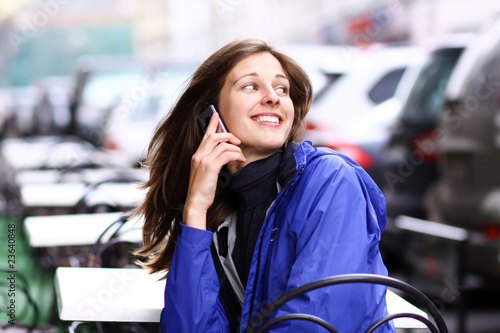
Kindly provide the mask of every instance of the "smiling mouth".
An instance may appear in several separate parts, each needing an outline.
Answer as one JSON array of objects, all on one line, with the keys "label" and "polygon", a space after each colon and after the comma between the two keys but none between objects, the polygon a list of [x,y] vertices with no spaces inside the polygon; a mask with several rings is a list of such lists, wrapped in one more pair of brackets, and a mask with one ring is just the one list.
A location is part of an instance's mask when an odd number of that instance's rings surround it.
[{"label": "smiling mouth", "polygon": [[280,121],[279,117],[273,116],[257,116],[259,117],[254,117],[253,120],[259,123],[263,123],[278,124],[280,123]]}]

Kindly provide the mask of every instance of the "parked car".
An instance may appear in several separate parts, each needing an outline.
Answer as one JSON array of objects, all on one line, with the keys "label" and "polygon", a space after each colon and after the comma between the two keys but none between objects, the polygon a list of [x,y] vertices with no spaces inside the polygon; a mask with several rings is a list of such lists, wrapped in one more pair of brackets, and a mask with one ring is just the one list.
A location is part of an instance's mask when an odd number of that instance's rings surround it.
[{"label": "parked car", "polygon": [[383,158],[383,179],[380,185],[387,202],[387,213],[390,221],[398,215],[406,215],[419,218],[425,217],[423,201],[424,194],[428,187],[438,177],[438,170],[437,163],[439,159],[439,155],[433,145],[429,145],[438,133],[437,126],[439,117],[444,101],[444,94],[448,80],[457,61],[470,40],[470,34],[458,34],[441,36],[426,43],[429,54],[425,64],[421,69],[406,99],[398,116],[390,130],[388,141],[382,152]]},{"label": "parked car", "polygon": [[16,219],[22,217],[23,208],[22,206],[20,189],[15,180],[16,172],[4,157],[0,148],[0,218],[5,218],[7,217]]},{"label": "parked car", "polygon": [[496,19],[486,25],[462,56],[453,73],[446,91],[446,99],[440,124],[440,135],[436,139],[438,151],[442,157],[439,163],[441,174],[436,183],[426,194],[426,211],[430,220],[465,229],[469,232],[469,242],[466,252],[466,268],[468,272],[477,273],[487,281],[494,281],[499,287],[500,269],[500,175],[498,171],[500,161],[500,19]]},{"label": "parked car", "polygon": [[33,135],[54,135],[63,134],[69,125],[70,119],[70,108],[69,108],[71,92],[73,91],[73,81],[71,77],[63,76],[49,76],[36,79],[33,83],[37,90],[37,101],[34,108],[33,127]]},{"label": "parked car", "polygon": [[161,78],[156,85],[144,90],[143,95],[137,95],[133,92],[138,87],[133,87],[124,93],[120,102],[112,109],[108,120],[103,128],[103,146],[124,156],[129,166],[137,166],[140,161],[144,159],[148,146],[153,134],[154,130],[159,122],[168,112],[182,92],[183,85],[194,71],[194,69],[188,68],[173,68],[161,73]]},{"label": "parked car", "polygon": [[55,169],[59,170],[89,167],[115,167],[117,168],[125,166],[125,160],[122,155],[114,151],[95,147],[87,141],[81,139],[73,136],[33,136],[26,138],[9,138],[5,139],[1,142],[0,149],[2,156],[13,169],[17,172],[21,170],[44,170]]},{"label": "parked car", "polygon": [[417,46],[401,46],[399,47],[387,47],[355,55],[350,59],[351,63],[343,69],[331,70],[325,74],[331,78],[329,84],[314,101],[311,109],[306,118],[308,125],[305,139],[309,140],[316,146],[326,146],[345,154],[353,159],[363,167],[378,184],[382,181],[380,152],[387,139],[388,128],[393,122],[400,108],[400,102],[407,93],[409,83],[415,78],[415,69],[421,66],[424,55],[423,50]]},{"label": "parked car", "polygon": [[351,68],[355,67],[355,63],[367,53],[353,46],[347,45],[302,44],[288,44],[284,46],[284,51],[302,66],[309,76],[312,83],[314,97],[316,101],[320,99],[324,91],[330,87],[336,79],[346,72]]},{"label": "parked car", "polygon": [[34,124],[35,108],[38,98],[38,90],[33,85],[18,87],[11,87],[12,97],[13,123],[14,125],[10,137],[23,137],[32,136],[34,129]]},{"label": "parked car", "polygon": [[0,88],[0,142],[4,138],[8,137],[15,133],[15,121],[13,107],[14,107],[13,102],[13,94],[11,89],[7,88]]},{"label": "parked car", "polygon": [[162,60],[146,60],[125,56],[96,56],[81,58],[75,67],[74,74],[74,90],[72,94],[70,106],[70,123],[66,134],[79,136],[97,146],[102,146],[103,132],[102,127],[110,115],[110,111],[120,103],[123,94],[136,87],[138,94],[142,94],[151,86],[155,86],[161,79],[161,75],[165,68],[171,68],[171,65]]}]

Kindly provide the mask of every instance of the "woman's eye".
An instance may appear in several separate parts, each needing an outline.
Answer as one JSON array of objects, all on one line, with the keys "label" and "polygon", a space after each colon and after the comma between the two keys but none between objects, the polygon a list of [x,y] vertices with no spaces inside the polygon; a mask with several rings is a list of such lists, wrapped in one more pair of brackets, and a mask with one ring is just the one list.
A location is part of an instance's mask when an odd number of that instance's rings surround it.
[{"label": "woman's eye", "polygon": [[276,88],[276,92],[282,94],[287,94],[288,92],[288,88],[283,86],[278,87]]},{"label": "woman's eye", "polygon": [[254,90],[256,89],[256,85],[252,83],[250,84],[248,84],[243,87],[243,89],[248,90]]}]

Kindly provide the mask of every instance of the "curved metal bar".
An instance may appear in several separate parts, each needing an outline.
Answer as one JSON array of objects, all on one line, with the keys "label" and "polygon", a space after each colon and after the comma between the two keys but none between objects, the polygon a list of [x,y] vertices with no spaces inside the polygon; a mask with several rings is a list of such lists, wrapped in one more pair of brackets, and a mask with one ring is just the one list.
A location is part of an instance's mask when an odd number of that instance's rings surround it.
[{"label": "curved metal bar", "polygon": [[274,318],[270,320],[265,323],[258,329],[256,333],[261,333],[278,323],[289,320],[301,320],[310,321],[315,323],[323,327],[332,333],[340,333],[332,325],[323,319],[313,315],[300,313],[293,314],[288,314]]},{"label": "curved metal bar", "polygon": [[409,295],[429,311],[441,333],[449,333],[445,322],[436,306],[421,291],[405,282],[390,277],[373,274],[342,274],[313,281],[293,289],[274,300],[261,310],[249,323],[245,331],[249,333],[254,331],[262,322],[266,316],[261,314],[271,314],[279,307],[290,300],[300,295],[313,290],[327,286],[348,283],[368,283],[384,285],[398,289]]},{"label": "curved metal bar", "polygon": [[429,330],[433,333],[439,333],[439,332],[435,325],[430,321],[426,318],[418,314],[410,313],[398,313],[394,314],[388,315],[378,320],[368,328],[365,332],[366,333],[371,333],[375,331],[378,327],[386,323],[387,322],[396,318],[412,318],[417,320],[421,322],[426,325]]}]

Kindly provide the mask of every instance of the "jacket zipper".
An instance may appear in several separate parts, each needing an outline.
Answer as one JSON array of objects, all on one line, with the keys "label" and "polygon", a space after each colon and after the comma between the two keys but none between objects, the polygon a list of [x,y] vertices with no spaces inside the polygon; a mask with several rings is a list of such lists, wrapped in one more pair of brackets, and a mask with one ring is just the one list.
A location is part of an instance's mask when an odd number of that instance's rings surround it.
[{"label": "jacket zipper", "polygon": [[[249,312],[249,317],[247,326],[251,322],[256,292],[256,288],[257,286],[260,268],[261,258],[261,253],[263,241],[264,232],[261,237],[261,241],[259,246],[257,266],[256,274],[254,280],[254,284],[252,294],[251,302]],[[284,196],[291,186],[292,182],[278,195],[277,200],[274,205],[272,209],[266,217],[267,220],[274,212]],[[303,172],[305,167],[303,165],[301,169],[298,173],[293,182],[294,183]]]}]

